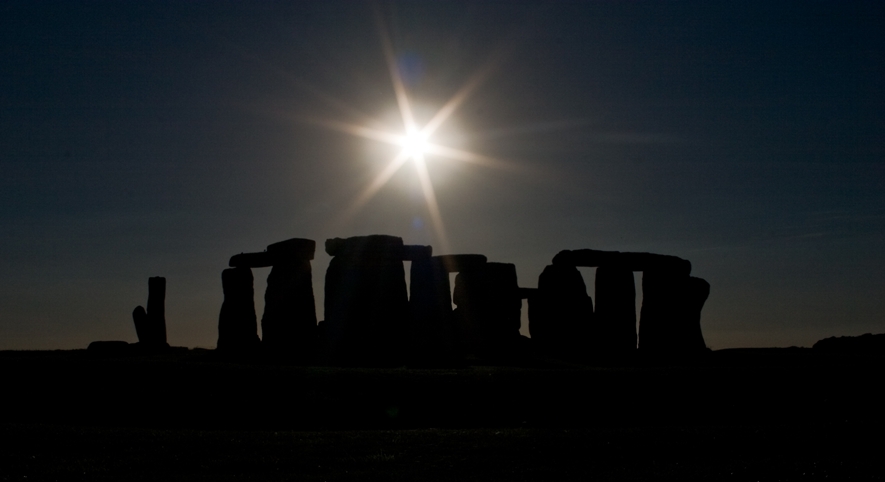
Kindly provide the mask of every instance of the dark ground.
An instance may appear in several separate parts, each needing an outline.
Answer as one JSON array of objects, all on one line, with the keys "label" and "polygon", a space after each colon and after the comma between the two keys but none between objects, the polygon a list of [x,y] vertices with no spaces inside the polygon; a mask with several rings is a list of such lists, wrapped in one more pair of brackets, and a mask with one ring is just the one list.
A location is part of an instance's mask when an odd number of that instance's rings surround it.
[{"label": "dark ground", "polygon": [[461,369],[358,369],[290,366],[260,362],[236,362],[219,359],[214,352],[195,350],[148,356],[96,356],[85,351],[0,352],[0,371],[4,379],[0,433],[0,480],[334,480],[371,478],[401,480],[631,480],[667,479],[708,480],[883,480],[883,430],[885,423],[881,391],[885,358],[821,354],[809,349],[721,350],[700,361],[663,366],[638,363],[619,367],[589,367],[548,361],[520,367],[475,366]]}]

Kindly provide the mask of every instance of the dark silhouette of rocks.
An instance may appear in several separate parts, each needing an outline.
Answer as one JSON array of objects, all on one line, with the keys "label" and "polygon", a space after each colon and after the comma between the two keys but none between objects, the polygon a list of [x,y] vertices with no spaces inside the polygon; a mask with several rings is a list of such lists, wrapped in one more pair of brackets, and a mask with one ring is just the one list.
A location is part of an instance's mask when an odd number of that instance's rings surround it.
[{"label": "dark silhouette of rocks", "polygon": [[135,327],[138,340],[145,343],[149,341],[151,337],[147,319],[147,314],[143,306],[139,305],[133,310],[132,314],[133,322]]},{"label": "dark silhouette of rocks", "polygon": [[312,285],[312,273],[310,261],[314,257],[315,241],[307,239],[295,238],[269,245],[266,252],[271,259],[272,267],[268,277],[265,295],[265,307],[261,322],[262,332],[262,344],[271,352],[308,361],[313,357],[317,333],[316,328],[317,323]]},{"label": "dark silhouette of rocks", "polygon": [[453,299],[457,307],[454,312],[460,342],[466,352],[494,358],[518,350],[523,338],[519,332],[521,320],[522,294],[518,285],[515,265],[507,263],[488,262],[474,268],[463,270],[456,277]]},{"label": "dark silhouette of rocks", "polygon": [[831,337],[820,340],[811,347],[817,352],[845,355],[878,356],[885,356],[885,334],[875,334],[868,333],[858,336],[851,336]]},{"label": "dark silhouette of rocks", "polygon": [[418,365],[446,365],[456,357],[455,335],[453,325],[449,273],[437,257],[412,261],[410,271],[410,296],[409,300],[410,316],[409,357],[410,363]]},{"label": "dark silhouette of rocks", "polygon": [[257,334],[257,321],[254,304],[253,276],[250,268],[246,267],[228,268],[222,272],[222,282],[224,297],[219,317],[217,349],[227,352],[253,352],[259,345],[260,341]]},{"label": "dark silhouette of rocks", "polygon": [[689,261],[674,256],[649,253],[623,252],[583,249],[581,250],[565,250],[558,253],[553,260],[553,264],[561,264],[584,267],[592,267],[611,266],[618,267],[631,271],[662,271],[689,276],[691,269],[691,265]]},{"label": "dark silhouette of rocks", "polygon": [[596,304],[595,331],[596,339],[594,344],[600,355],[610,357],[628,356],[636,351],[637,343],[635,293],[635,285],[632,270],[616,266],[602,266],[597,268],[595,282]]},{"label": "dark silhouette of rocks", "polygon": [[687,299],[685,305],[686,312],[683,319],[685,323],[684,327],[685,333],[679,336],[679,340],[686,342],[685,351],[703,351],[707,349],[703,336],[701,326],[701,313],[704,305],[709,296],[710,290],[710,285],[706,280],[695,277],[690,277],[688,281],[687,290]]},{"label": "dark silhouette of rocks", "polygon": [[581,351],[586,351],[591,326],[594,316],[592,299],[587,294],[586,286],[580,272],[573,266],[563,264],[547,265],[539,278],[537,290],[529,295],[529,329],[533,345],[541,352],[549,355],[566,356],[570,357]]},{"label": "dark silhouette of rocks", "polygon": [[326,273],[325,284],[325,332],[327,336],[333,362],[350,365],[395,365],[403,360],[410,313],[403,260],[410,259],[414,262],[431,257],[431,247],[405,247],[401,238],[387,235],[371,235],[343,239],[335,238],[326,241],[326,252],[333,256]]},{"label": "dark silhouette of rocks", "polygon": [[709,293],[709,284],[704,280],[690,277],[691,263],[679,257],[649,253],[635,253],[584,249],[560,251],[553,259],[553,266],[597,267],[596,290],[596,318],[593,333],[596,339],[586,344],[605,356],[627,355],[637,346],[635,315],[635,287],[632,276],[632,271],[642,271],[643,302],[640,314],[638,347],[643,353],[657,356],[683,355],[706,350],[700,327],[700,312]]},{"label": "dark silhouette of rocks", "polygon": [[312,271],[310,262],[314,257],[316,244],[314,240],[298,238],[293,238],[267,246],[266,251],[254,253],[241,253],[230,258],[229,264],[231,268],[224,271],[222,276],[225,298],[219,319],[219,336],[218,349],[229,352],[247,352],[255,349],[258,342],[256,317],[254,307],[254,292],[251,268],[272,267],[267,279],[264,311],[261,322],[262,334],[260,345],[271,355],[305,363],[313,360],[317,337],[317,324],[312,282]]},{"label": "dark silhouette of rocks", "polygon": [[162,277],[150,277],[148,284],[149,292],[148,296],[147,311],[141,305],[135,308],[132,315],[140,347],[147,349],[155,349],[168,348],[165,321],[165,298],[166,280]]},{"label": "dark silhouette of rocks", "polygon": [[92,341],[87,347],[87,351],[93,353],[101,355],[128,355],[131,351],[131,346],[128,342],[122,341]]},{"label": "dark silhouette of rocks", "polygon": [[660,270],[643,272],[643,302],[640,317],[639,349],[647,354],[670,356],[677,356],[700,352],[706,349],[700,327],[700,312],[709,294],[709,284],[702,279]]},{"label": "dark silhouette of rocks", "polygon": [[150,344],[168,346],[167,342],[165,312],[166,279],[163,277],[151,277],[149,280],[149,290],[147,306],[147,319],[149,330]]},{"label": "dark silhouette of rocks", "polygon": [[487,261],[484,255],[444,255],[412,260],[410,275],[410,297],[409,302],[411,318],[410,325],[410,363],[421,366],[449,366],[458,362],[460,357],[452,305],[452,291],[449,277],[450,273],[483,265]]}]

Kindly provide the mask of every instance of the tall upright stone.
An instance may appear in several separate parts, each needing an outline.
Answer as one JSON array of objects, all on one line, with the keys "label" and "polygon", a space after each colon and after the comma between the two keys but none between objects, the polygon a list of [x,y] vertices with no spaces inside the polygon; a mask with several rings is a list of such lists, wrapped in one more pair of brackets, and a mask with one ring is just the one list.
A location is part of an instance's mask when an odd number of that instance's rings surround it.
[{"label": "tall upright stone", "polygon": [[601,266],[596,269],[595,291],[596,295],[595,342],[595,348],[600,355],[607,356],[628,355],[635,352],[637,343],[635,294],[635,285],[632,271],[618,266]]},{"label": "tall upright stone", "polygon": [[453,298],[456,305],[455,316],[462,344],[468,353],[493,354],[509,349],[522,338],[520,334],[522,298],[517,280],[516,270],[513,264],[492,262],[461,272],[457,275]]},{"label": "tall upright stone", "polygon": [[479,266],[486,263],[486,257],[481,255],[443,255],[430,258],[418,259],[411,262],[409,303],[411,316],[409,345],[412,353],[409,358],[413,363],[421,365],[448,365],[454,363],[459,356],[457,346],[457,337],[452,306],[452,294],[449,276],[451,272],[458,272],[473,266]]},{"label": "tall upright stone", "polygon": [[243,267],[225,269],[222,273],[222,282],[224,297],[219,317],[217,349],[226,352],[251,352],[257,349],[260,343],[257,333],[257,321],[254,303],[253,275],[250,268]]},{"label": "tall upright stone", "polygon": [[642,271],[643,302],[640,315],[638,347],[642,353],[656,355],[678,355],[692,353],[703,348],[703,338],[700,332],[700,311],[709,292],[709,285],[702,280],[690,277],[691,262],[677,257],[648,253],[637,253],[591,250],[560,251],[554,258],[554,264],[597,267],[597,317],[600,339],[604,340],[601,349],[610,353],[627,353],[635,343],[635,331],[630,327],[635,325],[633,302],[635,291],[631,271]]},{"label": "tall upright stone", "polygon": [[410,251],[404,246],[401,238],[383,235],[371,235],[344,239],[338,238],[326,240],[326,252],[333,256],[326,273],[325,282],[325,331],[330,346],[333,362],[350,365],[394,365],[402,362],[409,317],[409,307],[403,260]]},{"label": "tall upright stone", "polygon": [[639,335],[639,349],[643,354],[660,355],[679,354],[686,343],[682,338],[685,334],[685,330],[689,284],[689,271],[684,269],[664,269],[660,267],[644,271],[642,280],[643,298],[640,316]]},{"label": "tall upright stone", "polygon": [[149,277],[149,290],[147,306],[147,323],[149,327],[150,336],[149,341],[150,345],[164,346],[168,346],[166,329],[165,310],[166,278],[162,277]]},{"label": "tall upright stone", "polygon": [[594,316],[592,298],[588,296],[586,286],[579,270],[571,265],[548,265],[540,275],[536,292],[529,297],[529,330],[532,340],[532,344],[542,352],[549,355],[573,357],[589,350],[588,339]]},{"label": "tall upright stone", "polygon": [[261,322],[262,332],[262,345],[271,353],[305,361],[311,360],[316,346],[317,330],[317,323],[312,282],[312,273],[310,261],[314,257],[315,241],[309,239],[293,238],[288,240],[268,245],[266,252],[272,267],[267,280],[267,287],[265,293],[265,307]]}]

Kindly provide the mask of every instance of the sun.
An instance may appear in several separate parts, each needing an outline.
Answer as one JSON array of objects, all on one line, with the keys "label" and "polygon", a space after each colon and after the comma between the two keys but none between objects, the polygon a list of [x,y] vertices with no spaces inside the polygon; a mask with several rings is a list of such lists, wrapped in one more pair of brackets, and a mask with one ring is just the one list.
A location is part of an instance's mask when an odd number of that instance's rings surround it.
[{"label": "sun", "polygon": [[351,218],[410,160],[414,166],[434,228],[443,246],[443,251],[447,251],[447,241],[440,210],[427,165],[427,160],[442,159],[471,163],[494,168],[510,168],[509,164],[498,159],[444,145],[430,140],[434,133],[442,126],[494,69],[494,62],[476,73],[421,127],[416,123],[411,101],[396,63],[393,46],[379,14],[377,18],[384,53],[392,82],[393,92],[402,122],[402,130],[396,131],[381,130],[362,125],[338,121],[316,120],[312,122],[346,133],[399,147],[399,151],[340,216],[342,220]]},{"label": "sun", "polygon": [[402,150],[400,155],[414,161],[422,159],[428,151],[430,146],[427,133],[421,131],[414,127],[409,129],[401,138],[398,143]]}]

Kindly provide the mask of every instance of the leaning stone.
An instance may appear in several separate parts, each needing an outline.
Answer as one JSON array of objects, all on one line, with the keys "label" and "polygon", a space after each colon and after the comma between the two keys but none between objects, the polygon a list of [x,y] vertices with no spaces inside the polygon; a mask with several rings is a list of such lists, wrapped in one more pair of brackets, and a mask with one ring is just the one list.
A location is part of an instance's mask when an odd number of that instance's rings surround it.
[{"label": "leaning stone", "polygon": [[257,321],[254,304],[253,276],[249,268],[241,267],[228,269],[222,271],[222,280],[224,299],[219,316],[217,349],[222,351],[235,352],[246,352],[254,350],[259,346],[260,341],[257,334]]},{"label": "leaning stone", "polygon": [[150,343],[150,330],[145,309],[139,305],[133,310],[132,315],[135,328],[139,343]]}]

